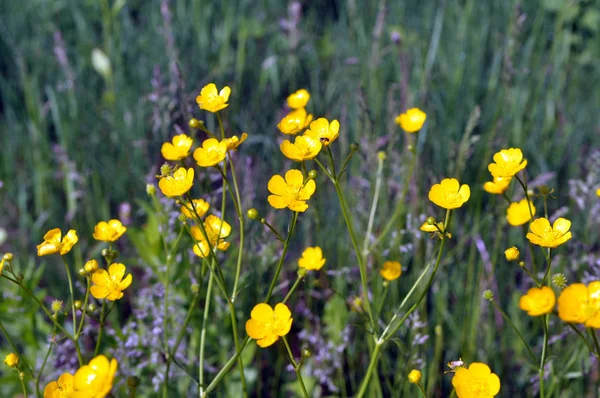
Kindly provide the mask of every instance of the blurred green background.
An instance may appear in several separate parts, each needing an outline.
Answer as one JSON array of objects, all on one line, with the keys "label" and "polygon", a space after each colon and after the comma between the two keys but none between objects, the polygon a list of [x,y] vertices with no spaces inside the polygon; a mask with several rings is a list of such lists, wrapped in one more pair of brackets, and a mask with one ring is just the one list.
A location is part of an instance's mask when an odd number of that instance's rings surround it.
[{"label": "blurred green background", "polygon": [[[570,207],[578,244],[568,250],[574,263],[581,250],[597,251],[598,225],[575,206],[567,181],[571,179],[586,180],[597,164],[590,161],[594,149],[600,148],[600,3],[590,0],[332,1],[264,1],[0,0],[0,252],[15,251],[25,269],[34,270],[35,246],[48,228],[76,228],[92,252],[91,232],[95,223],[129,212],[135,221],[144,220],[138,201],[147,201],[145,189],[162,163],[159,146],[173,135],[189,131],[186,121],[195,116],[214,128],[216,120],[196,107],[195,96],[209,82],[232,87],[231,104],[224,114],[230,135],[246,131],[251,136],[239,151],[248,171],[244,186],[255,186],[255,195],[244,198],[245,204],[266,212],[266,180],[287,165],[279,150],[277,124],[285,114],[285,97],[300,87],[312,92],[309,110],[317,116],[339,119],[342,126],[337,153],[342,160],[352,141],[361,143],[361,151],[352,164],[349,200],[364,233],[379,149],[387,152],[386,185],[375,228],[380,231],[397,198],[406,171],[405,140],[393,117],[414,105],[428,112],[427,123],[417,140],[418,163],[406,211],[416,217],[433,209],[423,201],[432,182],[451,175],[472,186],[470,207],[457,227],[457,244],[466,244],[446,256],[446,270],[431,305],[430,344],[435,324],[444,324],[447,354],[427,353],[444,362],[462,356],[474,360],[477,346],[491,348],[488,358],[502,376],[510,375],[510,355],[515,335],[497,332],[494,317],[479,303],[480,292],[492,285],[516,316],[518,270],[502,271],[496,280],[490,265],[502,261],[501,253],[509,243],[503,209],[479,187],[490,178],[486,168],[493,153],[504,147],[521,147],[528,159],[530,177],[545,174],[558,199],[550,208]],[[325,237],[343,226],[341,216],[328,225],[329,206],[339,213],[331,185],[325,188],[314,215],[314,225],[303,228],[304,241],[316,244],[311,227],[340,264],[352,257],[346,246]],[[587,375],[571,375],[573,396],[586,391]],[[582,275],[583,269],[568,270],[570,259],[559,264],[571,281]],[[379,251],[394,250],[403,242],[398,233]],[[76,265],[86,260],[78,248]],[[528,383],[523,375],[515,386]],[[453,317],[455,307],[463,317]],[[521,239],[518,230],[509,236]],[[481,248],[482,235],[488,247]]]}]

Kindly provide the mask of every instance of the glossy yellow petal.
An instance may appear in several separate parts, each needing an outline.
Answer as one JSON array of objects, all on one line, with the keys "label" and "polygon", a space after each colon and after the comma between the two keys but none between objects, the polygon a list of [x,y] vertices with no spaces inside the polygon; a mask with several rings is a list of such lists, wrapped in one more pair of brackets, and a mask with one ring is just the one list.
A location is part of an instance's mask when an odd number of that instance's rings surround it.
[{"label": "glossy yellow petal", "polygon": [[559,318],[566,322],[573,323],[584,323],[587,319],[589,315],[588,306],[588,289],[584,284],[576,283],[569,286],[562,291],[558,299],[558,314]]},{"label": "glossy yellow petal", "polygon": [[53,228],[55,229],[50,230],[45,234],[43,238],[45,242],[56,244],[56,245],[60,244],[61,240],[61,235],[62,237],[61,230],[58,228]]},{"label": "glossy yellow petal", "polygon": [[90,287],[90,292],[94,298],[98,299],[102,299],[106,298],[109,294],[109,290],[103,285],[94,285]]},{"label": "glossy yellow petal", "polygon": [[37,250],[38,256],[43,256],[53,254],[58,252],[59,251],[59,247],[52,243],[46,242],[44,242],[36,246]]},{"label": "glossy yellow petal", "polygon": [[303,200],[308,200],[314,193],[316,189],[316,184],[314,180],[309,180],[302,189],[301,188],[298,194],[298,199]]},{"label": "glossy yellow petal", "polygon": [[60,397],[60,392],[57,381],[53,381],[49,383],[45,386],[44,393],[44,398],[55,398],[55,396],[58,398]]},{"label": "glossy yellow petal", "polygon": [[275,307],[273,312],[277,319],[283,322],[287,322],[291,317],[291,312],[287,306],[286,305],[282,303],[278,303]]},{"label": "glossy yellow petal", "polygon": [[274,334],[267,334],[263,339],[257,340],[257,344],[262,348],[265,348],[270,346],[275,343],[278,339],[278,336]]},{"label": "glossy yellow petal", "polygon": [[219,96],[222,97],[225,102],[227,102],[230,96],[231,92],[231,90],[229,86],[225,86],[219,93]]},{"label": "glossy yellow petal", "polygon": [[118,287],[121,291],[126,289],[127,287],[131,285],[132,281],[132,276],[133,275],[129,274],[119,283]]},{"label": "glossy yellow petal", "polygon": [[288,106],[293,109],[304,108],[310,99],[310,95],[308,91],[304,89],[301,89],[288,96],[287,101]]},{"label": "glossy yellow petal", "polygon": [[304,179],[303,175],[301,171],[296,169],[292,169],[288,171],[287,171],[285,175],[285,181],[288,186],[302,186]]},{"label": "glossy yellow petal", "polygon": [[[536,209],[533,203],[527,201],[527,199],[523,199],[520,201],[511,203],[507,210],[507,215],[506,217],[509,224],[513,226],[519,226],[525,224],[531,220],[531,214],[535,215]],[[531,208],[530,210],[529,205]]]},{"label": "glossy yellow petal", "polygon": [[277,209],[283,209],[287,207],[289,203],[287,199],[282,196],[273,195],[269,195],[267,199],[268,199],[269,204],[273,207]]},{"label": "glossy yellow petal", "polygon": [[246,332],[250,338],[257,340],[263,338],[268,334],[264,323],[259,322],[254,319],[249,319],[245,325]]},{"label": "glossy yellow petal", "polygon": [[251,318],[259,322],[271,322],[274,316],[274,312],[272,308],[268,304],[264,303],[260,303],[255,306],[251,312]]},{"label": "glossy yellow petal", "polygon": [[488,385],[488,389],[489,395],[493,397],[499,393],[501,386],[500,380],[498,376],[497,375],[492,373],[487,379]]},{"label": "glossy yellow petal", "polygon": [[308,208],[308,204],[307,204],[303,201],[297,200],[293,200],[295,201],[290,202],[288,206],[289,209],[296,212],[303,212],[307,210]]},{"label": "glossy yellow petal", "polygon": [[284,178],[279,175],[275,175],[269,180],[268,185],[268,189],[272,194],[277,195],[283,196],[287,194],[288,190],[288,187],[284,179]]},{"label": "glossy yellow petal", "polygon": [[213,96],[217,95],[217,88],[215,84],[213,83],[209,83],[209,84],[202,88],[201,93],[202,96]]},{"label": "glossy yellow petal", "polygon": [[420,130],[425,122],[426,118],[426,113],[417,108],[412,108],[403,113],[399,115],[395,118],[395,122],[404,130],[408,133],[414,133]]},{"label": "glossy yellow petal", "polygon": [[557,231],[563,234],[566,234],[570,229],[571,225],[571,221],[568,220],[564,218],[557,218],[553,224],[553,230]]},{"label": "glossy yellow petal", "polygon": [[123,277],[125,273],[126,269],[125,265],[121,263],[112,263],[109,267],[108,272],[110,275],[111,279],[118,281],[120,281]]}]

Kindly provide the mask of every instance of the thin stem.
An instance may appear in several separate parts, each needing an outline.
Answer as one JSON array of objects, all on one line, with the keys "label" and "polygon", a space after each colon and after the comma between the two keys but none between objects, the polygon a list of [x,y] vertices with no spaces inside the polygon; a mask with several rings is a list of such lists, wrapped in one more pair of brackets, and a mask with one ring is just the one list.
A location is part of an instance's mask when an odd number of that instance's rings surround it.
[{"label": "thin stem", "polygon": [[56,336],[56,327],[55,327],[52,333],[52,338],[49,344],[48,349],[46,353],[37,378],[36,379],[36,385],[35,385],[37,396],[42,396],[39,386],[40,380],[44,369],[52,349],[52,347],[54,344],[53,340]]},{"label": "thin stem", "polygon": [[317,163],[317,164],[323,171],[328,177],[331,181],[335,183],[335,179],[327,168],[315,157],[313,160]]},{"label": "thin stem", "polygon": [[306,388],[304,383],[303,380],[300,369],[300,365],[295,362],[291,349],[289,345],[285,336],[281,336],[286,349],[290,362],[292,365],[297,376],[297,378],[301,387],[303,392],[303,396],[306,398],[310,398]]},{"label": "thin stem", "polygon": [[35,377],[33,372],[29,366],[27,361],[21,355],[17,354],[21,351],[19,351],[6,330],[1,321],[0,322],[0,330],[11,347],[14,353],[18,356],[20,361],[22,362],[29,374],[33,377]]},{"label": "thin stem", "polygon": [[597,357],[600,357],[600,344],[596,335],[596,333],[594,329],[592,328],[588,328],[588,332],[591,336],[593,340],[596,349],[597,355]]},{"label": "thin stem", "polygon": [[211,383],[207,386],[206,390],[202,393],[201,398],[207,397],[209,393],[213,391],[235,363],[240,356],[250,339],[251,338],[247,336],[243,342],[242,342],[239,350],[236,350],[236,353],[227,361],[223,367],[217,374]]},{"label": "thin stem", "polygon": [[244,243],[245,232],[244,231],[244,221],[242,203],[233,162],[230,156],[229,158],[229,162],[231,170],[232,179],[234,187],[235,195],[237,201],[236,210],[238,211],[238,215],[240,230],[240,240],[238,252],[238,256],[235,275],[234,284],[231,297],[231,301],[235,301],[237,294],[238,285],[241,272],[242,259]]},{"label": "thin stem", "polygon": [[337,176],[336,172],[335,163],[334,161],[332,152],[328,144],[326,147],[331,166],[331,173],[334,179],[337,180],[339,176]]},{"label": "thin stem", "polygon": [[[73,323],[73,333],[77,333],[77,322],[75,304],[75,299],[72,280],[70,268],[64,256],[62,254],[61,257],[65,266],[66,274],[67,272],[68,285],[71,298],[72,315]],[[79,362],[80,366],[83,366],[83,359],[80,350],[78,339],[75,337],[73,340],[76,349]],[[85,311],[85,308],[82,310]]]},{"label": "thin stem", "polygon": [[545,397],[544,390],[544,367],[546,356],[548,344],[548,323],[547,325],[549,315],[547,314],[542,317],[543,326],[544,330],[543,344],[541,356],[540,361],[539,372],[538,370],[539,375],[539,379],[540,397],[543,398]]},{"label": "thin stem", "polygon": [[381,349],[383,345],[383,341],[378,341],[375,346],[375,348],[371,356],[371,360],[369,366],[361,384],[358,393],[356,394],[356,398],[362,398],[366,392],[371,376],[377,364],[378,360],[378,356]]},{"label": "thin stem", "polygon": [[22,386],[23,392],[23,396],[26,397],[27,397],[27,393],[26,386],[24,382],[24,377],[21,377],[21,374],[19,374],[19,378],[21,386]]},{"label": "thin stem", "polygon": [[267,304],[271,297],[279,276],[285,259],[293,231],[294,231],[298,216],[298,212],[293,212],[292,218],[290,224],[288,228],[288,234],[285,240],[281,256],[277,265],[275,274],[269,288],[268,292],[264,301]]},{"label": "thin stem", "polygon": [[304,279],[305,275],[302,275],[299,273],[297,278],[291,289],[289,291],[283,300],[282,303],[285,304],[291,296],[301,281]]},{"label": "thin stem", "polygon": [[105,315],[104,317],[106,306],[106,299],[104,299],[102,304],[100,318],[100,325],[99,332],[94,352],[94,357],[98,355],[100,350],[101,342],[103,335],[104,328],[105,322]]},{"label": "thin stem", "polygon": [[528,203],[528,210],[529,208],[530,218],[529,223],[530,225],[533,220],[533,214],[531,206],[531,203],[528,191],[525,183],[521,180],[517,174],[515,174],[515,177],[521,186],[523,190]]},{"label": "thin stem", "polygon": [[82,332],[84,321],[86,315],[86,311],[88,303],[90,290],[91,280],[91,276],[90,276],[86,278],[87,282],[87,286],[86,291],[84,302],[82,309],[82,313],[80,321],[79,326],[75,335],[75,339],[78,339]]},{"label": "thin stem", "polygon": [[365,237],[363,244],[363,250],[362,252],[365,259],[368,253],[369,240],[371,236],[376,211],[383,178],[383,171],[384,157],[378,157],[378,165],[376,175],[376,179],[374,195],[367,225],[367,229]]},{"label": "thin stem", "polygon": [[533,361],[536,362],[536,357],[530,347],[527,343],[523,336],[518,329],[507,315],[496,302],[497,301],[492,300],[491,301],[494,306],[501,314],[504,319],[509,323],[524,345]]},{"label": "thin stem", "polygon": [[206,294],[205,303],[203,311],[203,318],[200,341],[199,356],[199,392],[201,396],[203,391],[202,391],[204,384],[204,353],[205,343],[206,329],[208,322],[208,315],[210,308],[210,303],[212,291],[214,275],[212,272],[209,276],[209,280]]},{"label": "thin stem", "polygon": [[419,387],[421,393],[423,398],[426,398],[426,394],[423,386],[420,382],[417,386]]},{"label": "thin stem", "polygon": [[593,353],[596,357],[600,358],[600,355],[594,353],[594,349],[590,343],[589,343],[585,337],[577,328],[577,327],[570,323],[566,323],[581,339],[586,345],[592,354]]}]

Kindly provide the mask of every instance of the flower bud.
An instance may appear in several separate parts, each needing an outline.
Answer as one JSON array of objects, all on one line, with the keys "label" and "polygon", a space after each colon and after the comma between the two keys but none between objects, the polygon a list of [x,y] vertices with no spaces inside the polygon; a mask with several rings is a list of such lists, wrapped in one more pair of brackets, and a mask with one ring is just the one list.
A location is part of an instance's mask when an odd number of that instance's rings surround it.
[{"label": "flower bud", "polygon": [[25,377],[25,373],[23,372],[19,372],[19,376],[20,380],[24,380]]},{"label": "flower bud", "polygon": [[74,306],[76,310],[81,310],[81,309],[83,305],[82,301],[78,300],[75,300],[74,302]]},{"label": "flower bud", "polygon": [[408,378],[409,382],[413,384],[418,384],[421,382],[422,376],[422,372],[418,370],[414,369],[409,373]]},{"label": "flower bud", "polygon": [[94,259],[87,261],[86,264],[84,266],[85,270],[90,273],[93,273],[98,270],[99,266],[97,261]]},{"label": "flower bud", "polygon": [[301,357],[307,359],[305,358],[310,358],[312,356],[312,352],[306,347],[303,347],[301,351]]},{"label": "flower bud", "polygon": [[86,276],[88,272],[87,272],[85,268],[81,268],[78,270],[78,274],[83,277],[84,276]]},{"label": "flower bud", "polygon": [[350,150],[353,152],[355,152],[359,150],[360,148],[359,144],[355,142],[353,142],[350,146]]},{"label": "flower bud", "polygon": [[377,153],[378,159],[382,161],[386,159],[386,155],[384,151],[380,151]]},{"label": "flower bud", "polygon": [[508,261],[517,261],[519,258],[520,254],[519,249],[513,246],[507,249],[506,249],[504,253],[507,260]]},{"label": "flower bud", "polygon": [[494,294],[491,290],[487,289],[489,290],[485,290],[483,294],[483,298],[489,301],[493,301],[494,299]]},{"label": "flower bud", "polygon": [[317,170],[313,170],[315,169],[311,170],[310,170],[308,174],[308,178],[312,179],[316,179],[318,175],[318,174]]},{"label": "flower bud", "polygon": [[190,128],[195,129],[199,129],[203,124],[203,122],[195,118],[191,118],[193,119],[190,119],[188,124]]},{"label": "flower bud", "polygon": [[525,267],[525,263],[526,262],[522,261],[517,264],[521,267]]},{"label": "flower bud", "polygon": [[146,187],[146,191],[147,195],[151,197],[155,195],[156,193],[156,187],[152,184],[147,184]]},{"label": "flower bud", "polygon": [[87,312],[91,313],[95,313],[97,310],[97,306],[93,304],[89,304],[87,308]]},{"label": "flower bud", "polygon": [[19,361],[19,357],[15,354],[13,353],[9,353],[5,358],[4,362],[7,366],[12,367],[16,367]]},{"label": "flower bud", "polygon": [[8,261],[9,261],[9,262],[13,260],[13,253],[5,253],[3,256],[3,260]]},{"label": "flower bud", "polygon": [[258,210],[254,208],[252,208],[248,210],[247,213],[248,218],[255,220],[259,219],[260,216]]},{"label": "flower bud", "polygon": [[432,217],[428,217],[426,220],[427,225],[434,225],[435,223],[435,219]]},{"label": "flower bud", "polygon": [[261,218],[260,221],[262,224],[266,224],[267,220],[266,222],[266,218]]}]

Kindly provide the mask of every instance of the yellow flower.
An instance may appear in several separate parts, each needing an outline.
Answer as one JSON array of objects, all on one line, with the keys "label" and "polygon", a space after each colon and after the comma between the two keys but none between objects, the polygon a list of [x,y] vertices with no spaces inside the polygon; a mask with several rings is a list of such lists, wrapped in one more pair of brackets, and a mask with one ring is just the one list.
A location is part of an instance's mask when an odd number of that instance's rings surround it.
[{"label": "yellow flower", "polygon": [[74,381],[73,376],[69,373],[64,373],[59,377],[57,381],[53,381],[47,384],[44,390],[44,398],[58,398],[73,397],[75,392],[74,389]]},{"label": "yellow flower", "polygon": [[294,135],[298,133],[308,126],[311,122],[313,118],[313,114],[308,114],[304,108],[300,108],[295,110],[291,112],[283,118],[277,126],[283,134]]},{"label": "yellow flower", "polygon": [[196,97],[196,101],[200,108],[214,113],[220,111],[228,106],[227,102],[231,93],[231,89],[226,85],[219,93],[217,90],[215,83],[211,83],[202,88],[200,95]]},{"label": "yellow flower", "polygon": [[507,260],[510,261],[514,261],[518,260],[520,255],[520,251],[515,247],[514,246],[507,249],[506,249],[504,253]]},{"label": "yellow flower", "polygon": [[316,157],[322,148],[321,142],[317,139],[306,136],[297,136],[296,135],[294,145],[288,140],[284,140],[280,146],[282,153],[289,159],[299,162],[312,159]]},{"label": "yellow flower", "polygon": [[380,271],[381,276],[388,281],[393,281],[401,276],[401,264],[396,261],[388,261],[384,262]]},{"label": "yellow flower", "polygon": [[310,123],[310,129],[305,132],[304,135],[313,138],[320,140],[323,145],[327,146],[337,139],[339,135],[339,130],[340,126],[338,121],[334,120],[330,123],[326,118],[320,118]]},{"label": "yellow flower", "polygon": [[507,210],[507,219],[509,224],[513,226],[519,226],[525,224],[531,220],[531,215],[536,213],[536,209],[533,203],[529,202],[531,209],[531,213],[529,208],[527,199],[523,199],[520,201],[511,203]]},{"label": "yellow flower", "polygon": [[289,208],[291,210],[297,212],[304,212],[308,207],[306,202],[316,190],[316,183],[311,179],[305,185],[302,172],[293,168],[285,173],[285,179],[279,175],[275,175],[268,181],[268,189],[273,195],[268,195],[268,201],[271,206],[277,209]]},{"label": "yellow flower", "polygon": [[222,141],[225,142],[227,147],[227,150],[236,150],[239,146],[241,144],[247,139],[248,135],[248,134],[244,132],[239,139],[237,135],[230,138],[226,138],[226,139]]},{"label": "yellow flower", "polygon": [[408,133],[414,133],[421,129],[426,119],[426,113],[417,108],[410,108],[406,112],[399,115],[395,118],[395,122],[404,130]]},{"label": "yellow flower", "polygon": [[[422,231],[431,233],[431,237],[442,237],[440,231],[444,231],[444,223],[442,222],[438,222],[435,224],[428,224],[426,220],[420,227],[421,232]],[[446,232],[446,236],[449,238],[452,238],[452,234],[450,232]],[[437,229],[436,227],[437,224]]]},{"label": "yellow flower", "polygon": [[16,354],[12,353],[9,353],[5,358],[4,363],[8,366],[12,368],[16,367],[17,366],[19,362],[19,358]]},{"label": "yellow flower", "polygon": [[62,233],[58,227],[47,232],[44,236],[44,240],[41,244],[37,245],[38,256],[43,256],[58,253],[61,255],[67,254],[78,241],[78,237],[76,231],[71,229],[61,240]]},{"label": "yellow flower", "polygon": [[422,376],[422,372],[418,370],[414,369],[409,373],[408,378],[409,382],[413,384],[418,384],[421,382]]},{"label": "yellow flower", "polygon": [[193,185],[194,175],[194,169],[192,168],[187,169],[183,168],[179,168],[170,176],[162,177],[159,181],[159,188],[163,194],[169,197],[173,197],[182,195],[189,191]]},{"label": "yellow flower", "polygon": [[107,222],[101,221],[94,227],[93,238],[99,241],[109,242],[113,242],[117,240],[125,233],[127,228],[117,219],[112,219]]},{"label": "yellow flower", "polygon": [[495,163],[490,163],[487,168],[494,177],[499,177],[506,178],[515,176],[517,173],[525,168],[528,161],[523,159],[523,155],[521,149],[517,148],[511,148],[507,149],[504,149],[494,155],[493,159]]},{"label": "yellow flower", "polygon": [[309,247],[304,250],[301,257],[298,261],[299,267],[309,270],[319,270],[323,267],[327,260],[323,256],[322,249],[317,246],[315,247]]},{"label": "yellow flower", "polygon": [[211,247],[223,251],[227,250],[231,244],[223,240],[231,234],[231,227],[227,222],[223,221],[218,217],[210,214],[204,221],[204,226],[208,240],[207,241],[201,229],[197,226],[193,226],[190,231],[192,235],[198,242],[193,248],[194,253],[201,258],[207,257],[209,255]]},{"label": "yellow flower", "polygon": [[167,160],[176,161],[183,159],[188,156],[193,143],[193,139],[184,134],[173,136],[172,143],[168,142],[164,143],[161,148],[161,153],[163,157]]},{"label": "yellow flower", "polygon": [[181,207],[181,213],[187,218],[195,218],[191,211],[188,207],[194,209],[199,217],[203,217],[208,211],[210,207],[210,204],[202,199],[193,199],[193,208],[191,204],[187,203]]},{"label": "yellow flower", "polygon": [[528,290],[527,294],[521,297],[519,301],[519,308],[527,312],[529,316],[537,316],[547,314],[553,310],[556,300],[554,292],[549,286],[544,286],[540,288],[534,287]]},{"label": "yellow flower", "polygon": [[468,185],[464,184],[461,187],[457,179],[447,178],[442,180],[440,184],[436,184],[431,187],[428,197],[432,202],[441,207],[447,209],[453,209],[461,207],[470,197],[470,189]]},{"label": "yellow flower", "polygon": [[455,389],[458,398],[490,398],[496,396],[500,390],[500,381],[497,375],[491,372],[490,368],[486,364],[474,362],[468,368],[464,367],[459,367],[456,371],[452,380],[452,384]]},{"label": "yellow flower", "polygon": [[596,328],[600,328],[600,281],[593,281],[587,287],[583,284],[579,283],[573,284],[564,289],[561,293],[558,299],[558,314],[561,319],[569,323],[583,323],[587,327]]},{"label": "yellow flower", "polygon": [[92,281],[94,284],[90,289],[90,293],[97,299],[103,299],[105,298],[110,301],[114,301],[123,297],[123,291],[132,283],[132,277],[130,273],[123,280],[126,270],[125,264],[119,263],[114,263],[109,266],[108,271],[100,269],[93,273],[92,277]]},{"label": "yellow flower", "polygon": [[596,191],[596,195],[600,197],[600,189],[599,187]]},{"label": "yellow flower", "polygon": [[290,108],[295,109],[304,108],[310,99],[310,95],[308,91],[304,89],[300,89],[295,92],[287,97],[287,103]]},{"label": "yellow flower", "polygon": [[267,347],[275,343],[279,338],[288,334],[291,328],[292,322],[291,313],[288,307],[282,303],[277,304],[273,310],[269,304],[261,303],[255,306],[251,312],[251,318],[245,324],[246,331],[249,337],[256,340],[258,345],[263,348]]},{"label": "yellow flower", "polygon": [[204,167],[209,167],[217,165],[220,162],[224,160],[227,154],[228,146],[228,142],[225,140],[220,142],[213,138],[209,138],[202,143],[202,147],[197,148],[194,152],[193,156],[199,166]]},{"label": "yellow flower", "polygon": [[104,398],[109,394],[113,386],[113,382],[118,364],[116,359],[109,360],[103,355],[99,355],[92,359],[89,364],[81,367],[77,370],[73,377],[73,383],[74,393],[70,397],[77,398]]},{"label": "yellow flower", "polygon": [[526,236],[530,241],[532,243],[544,247],[551,248],[555,248],[560,245],[571,239],[572,235],[569,230],[571,226],[571,222],[564,218],[558,218],[551,227],[549,221],[545,218],[539,218],[530,223],[530,232],[528,232]]},{"label": "yellow flower", "polygon": [[89,273],[93,273],[97,271],[99,268],[98,262],[94,259],[91,260],[90,260],[84,265],[84,269]]},{"label": "yellow flower", "polygon": [[493,181],[489,181],[484,183],[483,187],[485,191],[491,194],[503,194],[507,189],[513,177],[502,178],[504,177],[495,177]]}]

